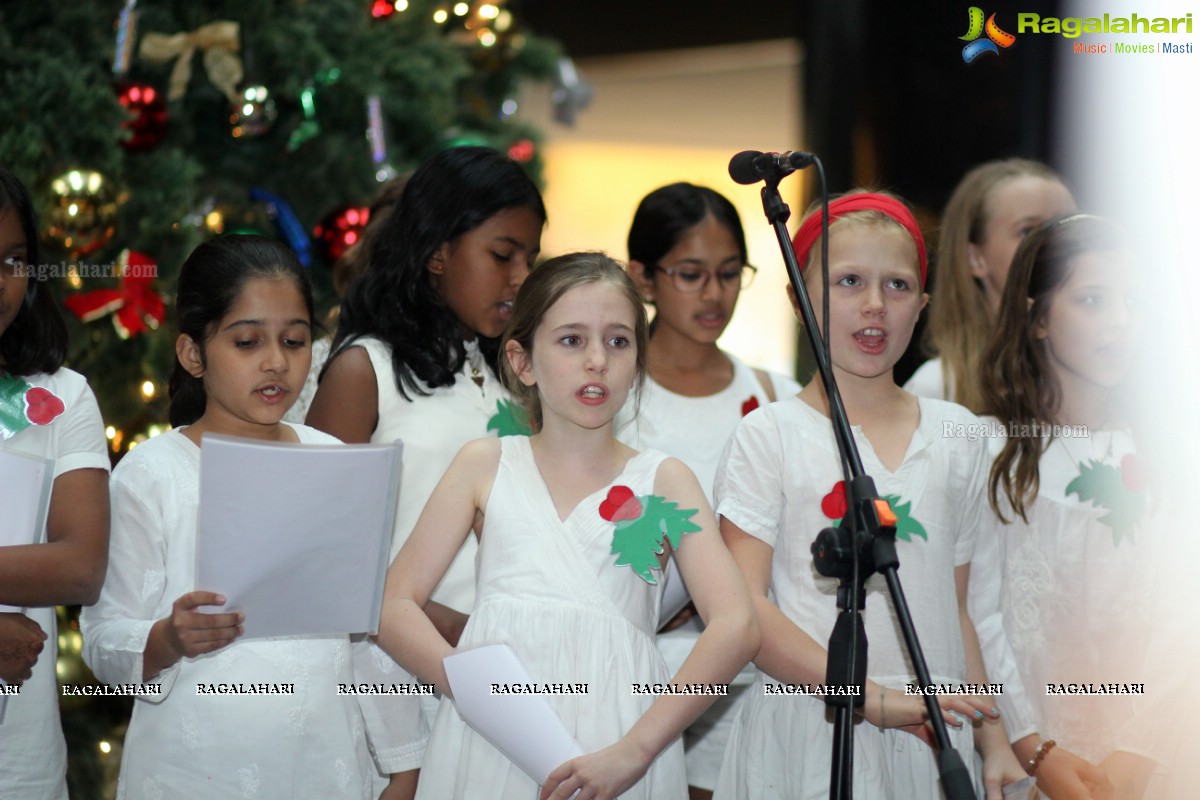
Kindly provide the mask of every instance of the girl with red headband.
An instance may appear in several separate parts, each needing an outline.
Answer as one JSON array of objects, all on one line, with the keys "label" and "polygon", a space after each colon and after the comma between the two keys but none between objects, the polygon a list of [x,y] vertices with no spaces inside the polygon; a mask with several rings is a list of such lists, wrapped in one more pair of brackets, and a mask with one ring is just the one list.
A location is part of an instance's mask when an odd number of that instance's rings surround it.
[{"label": "girl with red headband", "polygon": [[[983,753],[987,798],[999,798],[1001,785],[1023,778],[988,689],[975,631],[966,611],[969,566],[981,513],[986,513],[984,490],[988,459],[982,440],[965,435],[979,420],[958,405],[914,397],[895,384],[891,370],[909,343],[918,316],[927,303],[925,246],[919,227],[905,203],[889,195],[859,192],[832,201],[829,211],[829,337],[832,365],[865,467],[897,515],[897,545],[907,597],[953,745],[970,764],[976,744]],[[847,508],[824,384],[814,379],[797,397],[764,407],[744,418],[729,444],[714,487],[722,534],[749,583],[762,631],[758,679],[734,727],[714,796],[719,800],[823,797],[829,786],[832,730],[820,692],[847,690],[824,686],[828,641],[837,613],[835,579],[819,577],[813,567],[809,546],[820,529],[838,523]],[[855,724],[854,796],[906,800],[940,796],[932,732],[883,579],[869,579],[863,617],[870,648],[864,706],[859,711],[869,724]],[[816,208],[803,221],[792,243],[815,308],[821,308],[821,213]]]}]

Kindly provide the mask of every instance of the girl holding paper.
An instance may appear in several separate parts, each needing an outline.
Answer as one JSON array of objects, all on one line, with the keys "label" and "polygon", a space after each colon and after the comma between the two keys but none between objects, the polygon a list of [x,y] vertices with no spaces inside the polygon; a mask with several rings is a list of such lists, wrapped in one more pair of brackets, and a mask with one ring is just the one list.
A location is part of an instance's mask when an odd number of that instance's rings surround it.
[{"label": "girl holding paper", "polygon": [[[108,553],[109,520],[107,475],[109,460],[100,414],[93,394],[82,376],[62,366],[67,348],[67,331],[46,285],[29,277],[40,264],[39,241],[32,204],[24,186],[6,169],[0,166],[0,452],[19,453],[53,461],[50,506],[44,530],[5,531],[0,550],[0,626],[0,648],[25,654],[22,663],[33,668],[30,675],[24,668],[8,677],[26,678],[19,695],[7,697],[0,732],[0,797],[66,800],[66,750],[59,717],[55,669],[57,640],[54,605],[95,603],[103,582]],[[0,502],[1,513],[14,514],[7,498]],[[13,506],[30,499],[20,496],[12,500]],[[27,616],[16,611],[28,607]]]},{"label": "girl holding paper", "polygon": [[[503,344],[505,380],[527,408],[535,436],[476,440],[463,447],[438,485],[389,573],[379,643],[416,674],[439,685],[444,694],[418,787],[418,798],[492,798],[530,800],[541,782],[541,799],[564,800],[578,791],[586,798],[685,798],[687,791],[680,734],[714,700],[711,694],[653,694],[671,685],[724,687],[756,651],[758,636],[746,588],[719,537],[706,498],[691,472],[680,462],[656,451],[636,452],[614,438],[613,419],[644,377],[647,325],[639,291],[619,265],[600,253],[578,253],[552,259],[535,270],[521,288]],[[476,608],[461,638],[463,646],[496,640],[508,644],[538,684],[586,686],[585,692],[543,694],[585,753],[543,775],[528,776],[461,720],[453,707],[442,659],[456,652],[423,610],[430,593],[473,529],[480,543]],[[654,643],[663,566],[673,553],[707,627],[681,669],[672,680]]]},{"label": "girl holding paper", "polygon": [[[336,444],[336,439],[308,427],[280,422],[303,384],[310,365],[312,296],[308,281],[293,252],[277,242],[257,236],[227,236],[199,245],[183,265],[177,288],[177,363],[170,385],[172,430],[142,444],[122,460],[112,478],[113,512],[112,551],[106,583],[98,603],[81,615],[85,660],[100,680],[113,684],[148,684],[153,693],[138,696],[125,740],[118,793],[123,798],[188,797],[222,799],[247,796],[373,799],[374,770],[364,733],[364,712],[353,697],[338,695],[338,684],[354,682],[352,646],[348,636],[296,637],[240,642],[242,614],[206,611],[225,600],[212,592],[194,591],[201,435],[208,432],[276,442]],[[287,686],[289,692],[242,696],[221,690],[229,684]],[[391,744],[368,722],[367,732],[381,751]]]}]

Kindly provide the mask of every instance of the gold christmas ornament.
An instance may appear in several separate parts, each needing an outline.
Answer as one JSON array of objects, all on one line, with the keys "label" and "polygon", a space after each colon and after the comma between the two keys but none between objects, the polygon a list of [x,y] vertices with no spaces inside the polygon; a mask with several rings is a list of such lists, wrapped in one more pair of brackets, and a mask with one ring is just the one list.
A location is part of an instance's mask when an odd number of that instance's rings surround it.
[{"label": "gold christmas ornament", "polygon": [[112,181],[96,170],[73,169],[55,178],[50,185],[53,203],[47,216],[44,238],[70,253],[75,259],[102,249],[114,236],[116,227],[118,200]]}]

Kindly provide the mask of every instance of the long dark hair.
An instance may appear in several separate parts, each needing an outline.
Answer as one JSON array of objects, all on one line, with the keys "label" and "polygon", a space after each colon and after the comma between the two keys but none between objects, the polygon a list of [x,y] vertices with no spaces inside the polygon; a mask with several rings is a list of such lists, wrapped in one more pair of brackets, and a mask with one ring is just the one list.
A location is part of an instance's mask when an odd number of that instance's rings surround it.
[{"label": "long dark hair", "polygon": [[4,369],[12,375],[23,376],[39,373],[54,373],[61,367],[66,356],[68,341],[66,326],[57,305],[42,281],[34,277],[41,262],[36,216],[28,191],[18,178],[5,167],[0,166],[0,215],[13,213],[19,221],[27,242],[26,264],[32,268],[20,309],[9,327],[0,336],[0,356]]},{"label": "long dark hair", "polygon": [[[1102,218],[1077,213],[1047,223],[1032,231],[1020,244],[1013,257],[995,327],[982,357],[980,375],[983,414],[996,416],[1003,424],[1022,433],[1052,432],[1061,398],[1061,388],[1051,365],[1044,342],[1036,337],[1037,326],[1044,319],[1053,296],[1070,276],[1070,263],[1081,254],[1122,249],[1126,244],[1116,227]],[[1013,510],[1027,523],[1026,508],[1039,492],[1039,460],[1054,438],[1035,435],[1009,435],[989,475],[989,503],[1002,520],[998,494],[1003,490]]]},{"label": "long dark hair", "polygon": [[[736,244],[743,263],[748,261],[746,240],[739,215],[731,202],[713,189],[684,182],[680,182],[658,188],[645,196],[635,212],[627,240],[629,260],[643,263],[647,277],[652,277],[663,257],[676,246],[686,232],[703,221],[708,214],[729,231]],[[650,330],[652,336],[655,327],[652,323]]]},{"label": "long dark hair", "polygon": [[[247,282],[254,279],[292,279],[301,293],[311,321],[314,313],[313,295],[307,275],[291,249],[277,241],[257,235],[229,235],[210,240],[198,246],[182,265],[176,291],[176,301],[179,332],[188,335],[199,346],[201,358],[204,359],[204,347],[219,321],[227,315]],[[204,414],[207,400],[203,380],[191,375],[177,359],[169,384],[169,420],[173,427],[192,424]]]},{"label": "long dark hair", "polygon": [[[494,215],[511,208],[529,208],[545,223],[546,213],[540,192],[518,164],[497,151],[482,147],[461,147],[441,151],[423,163],[411,177],[370,254],[366,273],[347,290],[331,352],[336,355],[345,345],[363,336],[376,336],[390,346],[397,389],[402,397],[430,394],[428,388],[452,386],[466,358],[459,322],[430,283],[427,266],[438,248],[479,227]],[[479,336],[479,345],[492,371],[496,374],[499,339]]]}]

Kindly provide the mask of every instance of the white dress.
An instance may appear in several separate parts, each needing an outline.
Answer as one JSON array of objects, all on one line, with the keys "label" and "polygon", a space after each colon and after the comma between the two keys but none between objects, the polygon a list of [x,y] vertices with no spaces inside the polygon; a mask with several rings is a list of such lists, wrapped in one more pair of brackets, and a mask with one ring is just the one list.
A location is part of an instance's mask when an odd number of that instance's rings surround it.
[{"label": "white dress", "polygon": [[[997,700],[1014,741],[1034,731],[1096,764],[1117,749],[1141,750],[1123,741],[1140,698],[1135,695],[1100,696],[1048,694],[1047,684],[1145,684],[1148,672],[1144,663],[1155,609],[1153,588],[1158,576],[1150,573],[1144,553],[1157,531],[1146,527],[1152,501],[1140,482],[1133,438],[1125,431],[1098,431],[1086,436],[1056,438],[1040,459],[1038,496],[1026,509],[1028,524],[1015,516],[1001,491],[1002,507],[1010,525],[987,513],[972,566],[971,604],[989,677],[1006,687]],[[1006,440],[993,437],[990,448],[998,455]]]},{"label": "white dress", "polygon": [[[665,682],[670,678],[653,641],[660,587],[648,584],[626,566],[616,567],[610,550],[614,527],[598,514],[609,486],[583,499],[563,523],[539,473],[527,437],[503,438],[501,459],[485,513],[485,528],[481,538],[476,607],[460,643],[503,642],[511,645],[536,682],[587,684],[588,694],[547,696],[565,725],[586,753],[608,747],[625,734],[656,698],[632,693],[632,683]],[[531,800],[537,796],[537,784],[462,721],[450,701],[443,698],[422,768],[417,797],[421,800]],[[687,794],[682,747],[678,740],[657,757],[643,780],[621,796],[627,800],[683,800]],[[632,458],[611,485],[627,485],[639,496],[653,494],[654,479],[664,454],[645,451]]]},{"label": "white dress", "polygon": [[[348,345],[365,348],[374,369],[378,388],[378,425],[371,438],[371,442],[404,442],[401,485],[391,553],[393,559],[410,535],[427,501],[456,454],[468,442],[487,435],[499,426],[503,408],[511,401],[511,396],[487,367],[475,342],[464,342],[468,357],[452,386],[429,389],[429,396],[409,391],[409,399],[401,397],[396,387],[390,346],[375,337],[363,337]],[[470,613],[474,602],[476,541],[470,536],[430,598],[463,613]],[[478,371],[482,386],[472,380],[472,366]]]},{"label": "white dress", "polygon": [[[7,698],[4,722],[0,727],[0,798],[20,798],[24,800],[66,800],[66,749],[61,727],[56,679],[57,640],[55,608],[29,608],[25,613],[49,635],[32,672],[32,677],[23,683],[19,694]],[[94,395],[82,376],[65,367],[52,374],[43,373],[21,378],[29,385],[46,389],[63,401],[64,413],[44,426],[31,426],[0,442],[0,449],[54,459],[54,477],[79,469],[100,469],[108,471],[110,465],[101,417]]]},{"label": "white dress", "polygon": [[[774,548],[770,597],[786,615],[819,644],[826,647],[836,616],[836,580],[816,574],[809,547],[819,531],[833,523],[822,511],[822,501],[842,476],[829,420],[797,397],[772,404],[747,416],[731,440],[716,482],[717,513]],[[858,426],[853,430],[865,468],[882,496],[893,496],[892,507],[902,519],[897,538],[899,573],[933,682],[959,685],[965,681],[965,664],[953,569],[970,561],[981,510],[987,454],[981,441],[944,436],[944,424],[977,424],[978,420],[961,406],[921,398],[919,422],[897,472],[885,470]],[[819,697],[767,695],[763,686],[777,681],[760,672],[732,732],[714,797],[720,800],[804,800],[828,797],[833,727]],[[861,720],[855,724],[854,787],[856,799],[912,800],[941,796],[933,750],[908,733],[891,729],[882,731]],[[869,578],[863,616],[869,647],[868,676],[887,688],[899,689],[916,680],[881,575]],[[971,728],[949,729],[950,740],[968,765],[974,755]]]},{"label": "white dress", "polygon": [[[640,399],[631,396],[616,421],[617,438],[637,450],[659,450],[679,459],[694,472],[711,504],[713,484],[724,446],[745,414],[771,401],[756,371],[731,354],[726,353],[733,366],[733,379],[726,388],[711,395],[696,397],[680,395],[667,389],[647,375]],[[685,732],[684,737],[689,785],[710,790],[714,787],[727,740],[744,688],[753,682],[753,665],[748,665],[732,682],[729,696],[719,698]],[[698,617],[693,617],[689,622],[656,638],[671,673],[677,672],[698,640],[702,627]],[[800,385],[790,378],[767,371],[775,400],[791,397],[800,391]],[[672,559],[669,581],[681,579]]]},{"label": "white dress", "polygon": [[311,367],[304,383],[299,392],[296,400],[284,416],[284,421],[299,424],[304,424],[319,385],[319,376],[329,356],[331,347],[331,340],[328,336],[313,341],[311,348]]},{"label": "white dress", "polygon": [[905,390],[917,396],[951,401],[953,386],[948,393],[941,357],[935,357],[922,363],[903,386]]},{"label": "white dress", "polygon": [[[400,491],[390,554],[392,560],[407,541],[425,505],[458,451],[468,442],[497,431],[502,435],[511,431],[511,419],[505,411],[512,408],[511,396],[487,367],[476,341],[463,342],[468,356],[452,387],[424,388],[430,394],[422,395],[409,390],[407,400],[397,390],[390,345],[374,337],[360,337],[346,346],[364,348],[376,375],[378,422],[371,438],[372,443],[403,441]],[[468,615],[474,606],[477,541],[469,536],[429,599]],[[369,644],[372,657],[368,665],[379,682],[411,682],[413,677],[373,642]],[[399,727],[411,700],[405,696],[379,698],[378,706],[394,708],[383,717]],[[419,699],[426,723],[431,725],[438,705],[435,697],[423,696]],[[389,768],[394,772],[416,768],[420,764],[409,759],[390,761]],[[477,372],[481,386],[472,379]],[[408,727],[416,731],[414,721]]]},{"label": "white dress", "polygon": [[[355,682],[350,641],[345,635],[240,641],[209,654],[182,660],[147,682],[161,688],[161,694],[138,697],[124,742],[118,797],[130,800],[312,797],[361,799],[372,797],[373,765],[364,732],[363,716],[354,697],[337,695],[337,684]],[[200,449],[177,428],[145,442],[122,459],[112,478],[113,524],[108,576],[99,602],[81,613],[85,661],[101,681],[110,684],[142,684],[143,654],[153,622],[170,615],[174,600],[195,588],[195,545],[199,499]],[[294,694],[240,695],[200,695],[199,684],[292,684]],[[311,428],[293,426],[303,444],[337,444],[337,440]]]}]

